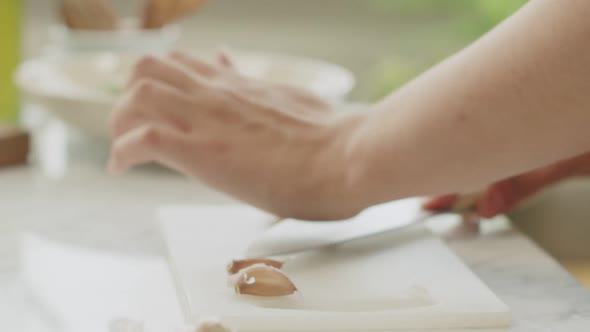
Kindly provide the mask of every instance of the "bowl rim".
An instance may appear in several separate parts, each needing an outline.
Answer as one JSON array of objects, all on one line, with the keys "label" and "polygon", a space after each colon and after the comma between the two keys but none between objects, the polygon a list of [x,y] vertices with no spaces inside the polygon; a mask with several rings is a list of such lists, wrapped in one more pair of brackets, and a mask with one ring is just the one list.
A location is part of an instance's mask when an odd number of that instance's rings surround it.
[{"label": "bowl rim", "polygon": [[[49,91],[40,87],[30,83],[30,75],[37,75],[36,70],[41,67],[56,70],[68,60],[81,61],[93,61],[99,57],[110,56],[116,56],[129,58],[133,59],[141,56],[141,54],[129,54],[113,52],[99,52],[101,53],[83,54],[77,54],[72,58],[57,60],[48,56],[41,56],[26,60],[19,65],[13,76],[14,81],[16,85],[21,91],[27,95],[70,102],[99,104],[112,106],[116,101],[118,97],[116,95],[98,94],[68,94],[67,92]],[[297,61],[323,67],[339,74],[339,87],[340,91],[336,97],[336,93],[332,93],[331,99],[338,101],[343,101],[352,91],[356,85],[357,80],[353,72],[349,69],[340,65],[323,59],[306,56],[259,51],[239,50],[240,51],[231,52],[244,58],[275,59],[278,61]],[[192,50],[188,49],[187,52],[194,55],[203,56],[215,51],[215,49],[204,49]],[[325,98],[329,99],[326,95]]]}]

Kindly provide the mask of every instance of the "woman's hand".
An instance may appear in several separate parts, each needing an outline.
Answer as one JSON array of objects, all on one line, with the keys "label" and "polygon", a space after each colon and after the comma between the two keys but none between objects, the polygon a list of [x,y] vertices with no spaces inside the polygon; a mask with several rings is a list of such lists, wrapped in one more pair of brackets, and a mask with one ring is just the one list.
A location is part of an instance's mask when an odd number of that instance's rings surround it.
[{"label": "woman's hand", "polygon": [[[483,217],[491,217],[508,212],[521,202],[543,189],[563,179],[574,176],[590,175],[590,152],[578,156],[558,163],[498,182],[488,187],[483,194],[476,202],[476,210],[477,214]],[[451,208],[460,195],[446,195],[432,198],[428,200],[424,203],[424,208],[428,210],[445,210]]]},{"label": "woman's hand", "polygon": [[138,62],[126,91],[114,110],[110,124],[113,142],[109,171],[122,172],[135,165],[155,161],[184,173],[236,198],[282,216],[312,219],[336,219],[353,215],[363,208],[355,204],[354,187],[347,170],[351,169],[348,154],[350,127],[354,126],[354,117],[337,114],[328,103],[304,90],[245,78],[232,69],[227,57],[220,56],[217,64],[210,64],[180,53],[175,53],[165,58],[147,57]]}]

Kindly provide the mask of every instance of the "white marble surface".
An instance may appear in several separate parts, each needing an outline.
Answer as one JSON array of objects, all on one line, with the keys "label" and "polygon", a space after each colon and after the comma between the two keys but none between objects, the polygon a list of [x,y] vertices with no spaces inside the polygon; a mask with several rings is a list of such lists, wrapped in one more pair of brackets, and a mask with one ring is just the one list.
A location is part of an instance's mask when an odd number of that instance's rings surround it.
[{"label": "white marble surface", "polygon": [[[110,177],[102,170],[108,147],[89,139],[69,140],[60,124],[49,120],[37,136],[38,153],[31,166],[0,170],[0,331],[33,332],[109,331],[109,325],[118,319],[127,318],[144,321],[147,331],[168,332],[181,325],[181,317],[174,289],[163,257],[161,242],[155,227],[154,209],[160,204],[175,203],[229,203],[228,199],[195,183],[156,167],[144,167],[124,176]],[[489,224],[479,233],[456,226],[456,218],[445,217],[431,222],[431,226],[448,239],[452,249],[514,310],[514,325],[509,332],[582,332],[590,330],[590,292],[584,288],[538,247],[520,233],[500,221]]]}]

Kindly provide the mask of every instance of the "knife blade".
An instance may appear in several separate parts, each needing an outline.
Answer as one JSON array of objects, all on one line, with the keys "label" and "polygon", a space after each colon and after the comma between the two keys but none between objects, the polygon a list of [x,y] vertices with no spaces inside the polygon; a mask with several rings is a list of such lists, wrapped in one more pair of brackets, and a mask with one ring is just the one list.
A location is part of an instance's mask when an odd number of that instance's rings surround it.
[{"label": "knife blade", "polygon": [[425,222],[431,217],[438,214],[448,212],[426,212],[421,207],[421,199],[411,198],[378,205],[367,209],[357,216],[347,220],[326,222],[308,221],[292,219],[286,219],[268,229],[258,238],[253,241],[247,249],[247,257],[268,257],[289,255],[305,251],[314,250],[367,238],[387,232],[396,231]]}]

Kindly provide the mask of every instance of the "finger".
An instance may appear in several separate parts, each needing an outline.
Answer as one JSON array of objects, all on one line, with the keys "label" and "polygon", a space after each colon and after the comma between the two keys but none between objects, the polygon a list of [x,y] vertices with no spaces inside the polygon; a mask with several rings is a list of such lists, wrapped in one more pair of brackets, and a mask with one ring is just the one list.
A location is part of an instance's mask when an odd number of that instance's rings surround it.
[{"label": "finger", "polygon": [[132,75],[126,87],[128,89],[139,81],[146,80],[153,80],[162,82],[167,84],[187,93],[194,93],[200,86],[200,81],[195,76],[190,74],[186,69],[173,61],[152,56],[143,56],[136,64]]},{"label": "finger", "polygon": [[174,169],[182,171],[181,163],[185,155],[190,152],[190,148],[186,134],[158,124],[148,124],[130,131],[116,140],[113,145],[109,162],[107,167],[109,172],[114,173],[121,173],[136,165],[151,162],[157,162]]},{"label": "finger", "polygon": [[512,189],[504,183],[498,183],[491,186],[480,200],[476,204],[476,212],[483,217],[490,218],[500,214],[508,212],[512,205],[511,201],[514,201]]},{"label": "finger", "polygon": [[555,166],[559,168],[559,172],[562,177],[577,175],[590,175],[590,151],[580,155],[560,162]]},{"label": "finger", "polygon": [[496,183],[489,187],[484,195],[477,203],[477,210],[480,215],[484,217],[493,217],[499,214],[507,213],[522,201],[536,193],[557,180],[554,171],[550,168],[546,168],[531,172],[504,180]]},{"label": "finger", "polygon": [[192,129],[191,124],[188,118],[187,110],[190,109],[190,102],[185,94],[174,88],[161,82],[150,79],[146,79],[138,82],[120,99],[112,113],[110,120],[111,135],[114,139],[134,128],[138,127],[150,122],[154,122],[168,125],[186,133]]},{"label": "finger", "polygon": [[450,195],[446,195],[429,198],[422,204],[422,208],[429,211],[442,211],[447,210],[453,207],[458,198],[458,194],[452,194]]},{"label": "finger", "polygon": [[491,217],[500,214],[508,212],[521,202],[546,187],[562,179],[575,175],[590,174],[590,153],[586,153],[579,156],[561,161],[555,164],[499,182],[491,186],[479,203],[477,209],[482,216]]},{"label": "finger", "polygon": [[206,62],[191,56],[187,54],[182,52],[175,51],[169,54],[169,58],[194,72],[199,75],[203,76],[207,78],[212,78],[216,76],[220,73],[218,69],[214,66]]}]

